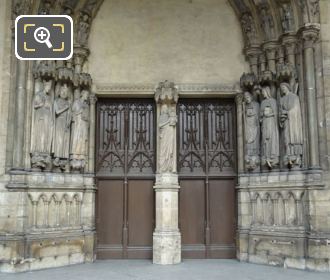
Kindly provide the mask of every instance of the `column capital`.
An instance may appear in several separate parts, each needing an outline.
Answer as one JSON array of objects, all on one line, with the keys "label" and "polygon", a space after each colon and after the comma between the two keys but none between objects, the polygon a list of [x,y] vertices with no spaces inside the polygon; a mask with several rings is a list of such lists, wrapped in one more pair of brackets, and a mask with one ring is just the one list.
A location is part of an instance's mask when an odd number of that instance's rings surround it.
[{"label": "column capital", "polygon": [[250,47],[245,49],[245,53],[248,58],[254,59],[258,60],[259,55],[262,53],[261,49],[258,45],[258,47],[253,46],[255,47]]},{"label": "column capital", "polygon": [[301,36],[303,40],[304,46],[304,48],[311,48],[313,47],[315,42],[319,39],[320,27],[319,25],[314,24],[312,25],[308,25],[304,26],[301,30]]},{"label": "column capital", "polygon": [[266,56],[268,60],[275,60],[276,58],[276,52],[279,46],[279,43],[276,41],[269,41],[263,44],[263,49],[265,52]]},{"label": "column capital", "polygon": [[243,104],[244,100],[244,95],[243,91],[238,92],[235,96],[235,103],[239,106]]},{"label": "column capital", "polygon": [[91,105],[95,105],[97,101],[97,98],[95,94],[93,93],[89,96],[89,100]]}]

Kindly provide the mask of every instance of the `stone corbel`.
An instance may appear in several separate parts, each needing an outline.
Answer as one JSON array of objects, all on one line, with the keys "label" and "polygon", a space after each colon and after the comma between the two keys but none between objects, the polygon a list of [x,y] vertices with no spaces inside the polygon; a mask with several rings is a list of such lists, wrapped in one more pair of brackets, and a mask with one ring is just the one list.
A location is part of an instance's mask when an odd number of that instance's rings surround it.
[{"label": "stone corbel", "polygon": [[268,70],[275,74],[276,72],[276,52],[278,48],[278,42],[276,41],[269,41],[265,43],[264,42],[263,49],[265,52],[267,60]]},{"label": "stone corbel", "polygon": [[261,53],[261,49],[258,47],[252,47],[245,49],[245,53],[248,59],[250,66],[250,71],[253,73],[258,77],[259,70],[258,69],[258,59]]},{"label": "stone corbel", "polygon": [[293,65],[295,65],[295,58],[297,46],[297,39],[295,35],[291,34],[285,34],[282,38],[282,44],[284,45],[287,59],[287,62]]}]

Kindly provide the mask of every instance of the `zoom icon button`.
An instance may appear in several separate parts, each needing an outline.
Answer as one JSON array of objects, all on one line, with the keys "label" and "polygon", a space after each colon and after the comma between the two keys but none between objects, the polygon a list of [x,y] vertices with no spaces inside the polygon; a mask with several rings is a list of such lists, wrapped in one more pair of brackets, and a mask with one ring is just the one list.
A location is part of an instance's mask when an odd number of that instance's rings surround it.
[{"label": "zoom icon button", "polygon": [[73,25],[71,17],[63,15],[49,16],[51,15],[40,15],[26,16],[18,16],[15,22],[15,54],[18,59],[27,60],[66,60],[72,58],[73,48]]}]

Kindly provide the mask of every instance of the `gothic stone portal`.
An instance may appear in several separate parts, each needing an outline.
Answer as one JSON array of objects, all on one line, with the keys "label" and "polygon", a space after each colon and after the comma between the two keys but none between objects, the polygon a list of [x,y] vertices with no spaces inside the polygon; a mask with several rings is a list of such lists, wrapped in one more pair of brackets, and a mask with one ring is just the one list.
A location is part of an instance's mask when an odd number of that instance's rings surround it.
[{"label": "gothic stone portal", "polygon": [[[152,258],[152,233],[155,226],[153,185],[155,180],[156,115],[154,99],[126,100],[100,99],[98,103],[97,124],[97,155],[96,172],[98,185],[97,206],[97,233],[98,237],[97,254],[98,259],[117,258]],[[179,201],[179,227],[182,234],[182,252],[184,258],[235,258],[235,185],[236,175],[235,171],[234,126],[234,106],[232,102],[217,100],[192,100],[182,99],[177,106],[178,125],[177,129],[178,139],[178,173],[180,182]]]}]

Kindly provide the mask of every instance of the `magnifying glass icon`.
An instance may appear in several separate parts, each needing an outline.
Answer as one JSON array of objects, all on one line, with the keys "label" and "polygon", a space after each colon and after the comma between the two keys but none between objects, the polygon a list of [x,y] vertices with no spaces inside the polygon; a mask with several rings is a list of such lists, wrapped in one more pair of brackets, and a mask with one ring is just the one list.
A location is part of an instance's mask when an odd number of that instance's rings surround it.
[{"label": "magnifying glass icon", "polygon": [[50,37],[50,33],[48,29],[44,27],[38,27],[34,32],[34,39],[39,43],[45,43],[49,49],[53,47],[49,39]]}]

